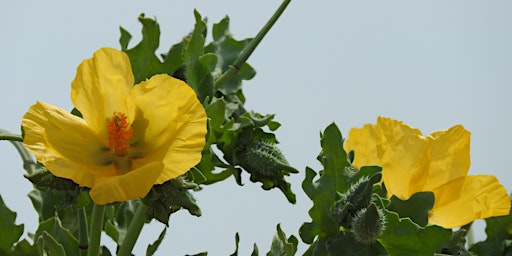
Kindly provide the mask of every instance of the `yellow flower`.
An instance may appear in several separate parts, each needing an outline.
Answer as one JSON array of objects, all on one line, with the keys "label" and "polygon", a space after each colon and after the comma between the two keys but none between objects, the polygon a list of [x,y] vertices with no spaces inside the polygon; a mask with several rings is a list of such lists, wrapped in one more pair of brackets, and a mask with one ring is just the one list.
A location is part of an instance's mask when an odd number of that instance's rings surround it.
[{"label": "yellow flower", "polygon": [[506,190],[493,175],[467,175],[470,164],[470,134],[462,125],[457,125],[447,130],[435,132],[426,137],[417,129],[413,128],[402,122],[386,118],[379,117],[376,125],[366,125],[360,129],[355,128],[351,130],[344,146],[347,151],[354,150],[355,154],[354,165],[358,167],[372,165],[378,165],[382,167],[383,182],[390,197],[394,195],[403,200],[410,198],[415,192],[432,191],[435,197],[435,202],[433,208],[429,213],[429,224],[450,228],[461,226],[469,223],[477,219],[509,214],[511,203]]},{"label": "yellow flower", "polygon": [[55,176],[70,179],[81,186],[91,188],[90,195],[95,204],[105,204],[118,201],[125,201],[146,196],[154,184],[160,184],[185,173],[200,161],[206,133],[206,114],[194,91],[184,82],[164,74],[154,76],[134,86],[134,79],[129,59],[125,53],[111,48],[102,48],[94,53],[93,58],[85,60],[79,65],[75,79],[72,83],[71,100],[84,117],[79,118],[60,108],[43,102],[36,102],[23,117],[22,124],[24,131],[24,145]]}]

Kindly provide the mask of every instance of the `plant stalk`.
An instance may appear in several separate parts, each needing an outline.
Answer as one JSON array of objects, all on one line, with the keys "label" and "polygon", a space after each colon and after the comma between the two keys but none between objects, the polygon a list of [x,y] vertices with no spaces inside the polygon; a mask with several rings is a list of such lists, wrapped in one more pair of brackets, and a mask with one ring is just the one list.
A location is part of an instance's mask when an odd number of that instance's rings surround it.
[{"label": "plant stalk", "polygon": [[242,66],[248,59],[253,52],[265,36],[270,30],[282,14],[288,5],[292,0],[284,0],[277,10],[258,33],[250,42],[249,44],[242,52],[226,72],[223,73],[215,82],[215,88],[217,89],[225,83],[231,79],[238,73]]},{"label": "plant stalk", "polygon": [[23,140],[23,137],[19,135],[13,134],[5,130],[1,129],[0,130],[0,140],[8,140],[11,142],[18,152],[23,162],[23,167],[27,172],[29,175],[33,173],[35,171],[36,165],[35,161],[33,159],[31,154],[24,148],[22,144]]},{"label": "plant stalk", "polygon": [[87,256],[88,248],[88,238],[87,221],[86,216],[85,207],[84,207],[77,210],[78,214],[79,226],[79,250],[80,256]]},{"label": "plant stalk", "polygon": [[99,254],[101,236],[103,220],[104,216],[105,205],[97,205],[95,204],[93,208],[91,223],[91,227],[89,239],[89,247],[88,251],[87,256],[98,256]]},{"label": "plant stalk", "polygon": [[145,219],[146,219],[145,215],[147,207],[144,203],[139,201],[138,205],[133,218],[130,223],[127,233],[118,250],[117,256],[130,256],[136,242],[138,238],[145,223]]}]

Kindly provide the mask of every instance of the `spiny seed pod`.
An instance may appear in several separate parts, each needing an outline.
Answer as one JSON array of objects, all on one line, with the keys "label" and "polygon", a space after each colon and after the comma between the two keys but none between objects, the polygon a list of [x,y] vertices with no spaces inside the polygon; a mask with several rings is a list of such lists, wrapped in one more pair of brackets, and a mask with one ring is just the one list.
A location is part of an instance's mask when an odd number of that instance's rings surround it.
[{"label": "spiny seed pod", "polygon": [[366,209],[360,210],[352,220],[352,231],[356,240],[361,243],[366,244],[371,244],[375,242],[378,236],[382,234],[385,228],[385,216],[382,210],[377,207],[374,203],[370,203]]},{"label": "spiny seed pod", "polygon": [[298,171],[290,166],[279,149],[271,141],[263,140],[259,140],[251,143],[236,153],[240,165],[247,171],[258,175],[262,177],[271,178],[278,177],[282,174],[296,173]]}]

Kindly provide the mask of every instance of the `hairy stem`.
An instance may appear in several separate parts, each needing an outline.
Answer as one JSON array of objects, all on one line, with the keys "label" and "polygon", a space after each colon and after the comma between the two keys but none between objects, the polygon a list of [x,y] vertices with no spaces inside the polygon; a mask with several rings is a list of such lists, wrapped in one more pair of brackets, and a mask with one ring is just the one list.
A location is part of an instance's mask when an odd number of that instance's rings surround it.
[{"label": "hairy stem", "polygon": [[218,88],[225,83],[234,77],[238,73],[242,66],[247,60],[265,36],[270,30],[287,7],[291,0],[284,0],[277,10],[255,37],[243,51],[227,71],[222,74],[215,82],[215,88]]}]

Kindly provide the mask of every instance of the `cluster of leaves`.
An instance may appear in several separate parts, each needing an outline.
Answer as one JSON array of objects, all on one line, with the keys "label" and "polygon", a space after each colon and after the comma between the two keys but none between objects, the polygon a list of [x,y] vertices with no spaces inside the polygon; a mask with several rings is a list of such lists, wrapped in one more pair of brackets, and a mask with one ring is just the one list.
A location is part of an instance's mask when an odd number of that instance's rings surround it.
[{"label": "cluster of leaves", "polygon": [[256,71],[246,62],[237,63],[237,59],[250,44],[252,39],[238,40],[234,39],[229,30],[229,17],[225,18],[213,25],[212,33],[213,41],[206,45],[207,29],[206,22],[196,10],[195,13],[195,25],[193,31],[159,57],[155,53],[159,45],[160,30],[157,22],[142,15],[138,18],[142,25],[142,41],[132,48],[127,48],[132,35],[122,28],[120,42],[122,50],[126,52],[130,59],[136,83],[144,80],[156,74],[165,73],[185,81],[195,90],[209,117],[207,141],[202,154],[202,161],[188,173],[188,179],[199,185],[207,185],[221,181],[233,175],[237,183],[243,185],[241,176],[243,169],[251,174],[250,181],[261,182],[264,189],[279,188],[290,202],[295,203],[295,195],[283,177],[298,171],[290,166],[276,145],[278,143],[273,132],[281,125],[274,120],[274,115],[266,115],[244,110],[245,97],[242,91],[242,81],[252,79]]}]

